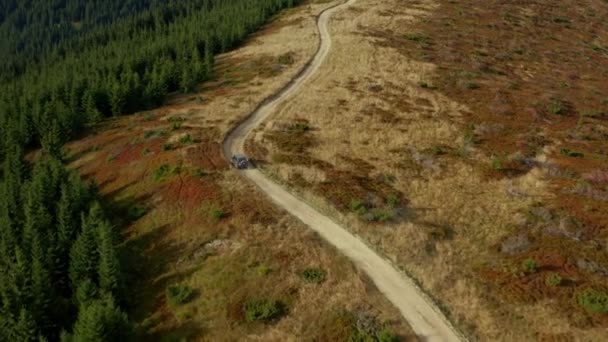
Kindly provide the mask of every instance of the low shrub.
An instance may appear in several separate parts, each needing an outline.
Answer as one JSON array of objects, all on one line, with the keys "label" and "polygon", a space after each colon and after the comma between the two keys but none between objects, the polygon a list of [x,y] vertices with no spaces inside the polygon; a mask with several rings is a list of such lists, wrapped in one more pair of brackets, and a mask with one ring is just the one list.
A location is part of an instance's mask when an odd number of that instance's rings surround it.
[{"label": "low shrub", "polygon": [[565,115],[566,113],[566,109],[562,101],[558,99],[552,99],[547,105],[547,109],[549,113],[556,115]]},{"label": "low shrub", "polygon": [[189,144],[193,142],[193,139],[191,135],[189,134],[187,134],[183,136],[179,140],[181,144],[186,145],[184,144]]},{"label": "low shrub", "polygon": [[527,259],[522,262],[522,267],[526,273],[533,273],[537,272],[538,268],[538,265],[536,261],[532,259]]},{"label": "low shrub", "polygon": [[397,342],[400,340],[398,336],[391,330],[387,328],[382,328],[381,330],[376,333],[377,341],[380,342]]},{"label": "low shrub", "polygon": [[214,219],[219,221],[219,220],[223,219],[227,217],[227,213],[220,209],[216,209],[212,210],[211,214]]},{"label": "low shrub", "polygon": [[192,299],[193,295],[193,291],[190,287],[183,285],[173,285],[166,288],[165,292],[166,298],[171,307],[175,307],[184,304],[188,302]]},{"label": "low shrub", "polygon": [[579,158],[584,157],[584,155],[582,152],[574,151],[568,148],[562,148],[560,151],[561,154],[565,156]]},{"label": "low shrub", "polygon": [[164,145],[163,143],[162,150],[165,151],[169,151],[173,149],[173,145],[170,143],[165,143]]},{"label": "low shrub", "polygon": [[406,34],[405,37],[408,40],[421,44],[428,44],[430,39],[429,38],[429,37],[423,34],[417,33],[413,33],[415,34]]},{"label": "low shrub", "polygon": [[263,264],[257,267],[257,271],[258,275],[262,276],[266,276],[267,275],[271,272],[271,268]]},{"label": "low shrub", "polygon": [[154,171],[153,176],[154,174],[154,179],[158,181],[162,180],[165,177],[171,172],[171,169],[169,165],[168,164],[164,164]]},{"label": "low shrub", "polygon": [[353,199],[352,201],[351,199],[350,208],[351,210],[359,215],[364,215],[367,211],[367,209],[364,202],[361,200],[357,199]]},{"label": "low shrub", "polygon": [[306,281],[310,283],[319,283],[323,282],[326,278],[326,273],[323,269],[317,268],[306,268],[302,273],[302,278]]},{"label": "low shrub", "polygon": [[394,217],[393,213],[391,211],[387,210],[379,209],[376,208],[369,211],[367,215],[365,215],[366,219],[371,222],[383,222],[381,223],[392,221]]},{"label": "low shrub", "polygon": [[562,279],[560,275],[555,273],[552,273],[547,276],[545,280],[545,284],[550,287],[555,287],[560,285],[562,281]]},{"label": "low shrub", "polygon": [[129,207],[127,215],[128,215],[129,220],[134,221],[138,220],[146,214],[146,209],[141,206],[137,205],[136,205]]},{"label": "low shrub", "polygon": [[398,206],[399,202],[399,198],[395,195],[392,194],[387,196],[387,203],[390,207],[394,208]]},{"label": "low shrub", "polygon": [[192,170],[192,175],[196,177],[202,177],[208,174],[207,173],[205,170],[204,170],[200,168],[196,168]]},{"label": "low shrub", "polygon": [[244,307],[245,319],[250,322],[254,322],[259,321],[264,322],[268,322],[273,320],[279,318],[285,314],[285,310],[284,306],[280,301],[265,299],[252,299],[245,302]]},{"label": "low shrub", "polygon": [[592,289],[588,289],[578,293],[577,298],[578,304],[585,309],[591,312],[606,314],[608,313],[608,293]]}]

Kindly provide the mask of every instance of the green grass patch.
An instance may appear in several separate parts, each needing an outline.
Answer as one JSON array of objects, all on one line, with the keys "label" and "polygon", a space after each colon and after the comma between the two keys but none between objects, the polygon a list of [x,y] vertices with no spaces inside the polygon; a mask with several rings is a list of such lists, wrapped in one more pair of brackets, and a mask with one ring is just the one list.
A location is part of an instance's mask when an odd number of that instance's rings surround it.
[{"label": "green grass patch", "polygon": [[319,283],[323,282],[326,278],[326,271],[320,268],[308,268],[303,271],[301,275],[303,279],[307,282],[312,283]]}]

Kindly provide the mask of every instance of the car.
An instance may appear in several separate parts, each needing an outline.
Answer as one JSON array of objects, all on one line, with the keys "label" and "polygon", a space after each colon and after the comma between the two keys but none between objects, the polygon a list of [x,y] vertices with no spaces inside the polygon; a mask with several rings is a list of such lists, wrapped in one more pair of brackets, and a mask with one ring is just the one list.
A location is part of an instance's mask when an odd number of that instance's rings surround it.
[{"label": "car", "polygon": [[231,157],[230,163],[231,161],[232,166],[238,169],[248,169],[251,163],[250,162],[247,157],[241,154],[236,154]]}]

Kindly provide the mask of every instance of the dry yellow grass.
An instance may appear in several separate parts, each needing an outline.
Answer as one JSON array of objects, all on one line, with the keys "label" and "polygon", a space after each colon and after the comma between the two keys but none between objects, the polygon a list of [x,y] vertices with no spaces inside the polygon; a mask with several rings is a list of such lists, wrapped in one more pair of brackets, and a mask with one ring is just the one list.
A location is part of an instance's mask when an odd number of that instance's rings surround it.
[{"label": "dry yellow grass", "polygon": [[[588,329],[573,326],[566,317],[545,303],[527,304],[500,302],[478,279],[478,268],[493,260],[489,247],[496,243],[524,219],[523,215],[534,203],[545,200],[548,196],[542,170],[535,169],[520,178],[490,181],[467,160],[484,158],[466,143],[462,118],[467,108],[433,90],[429,80],[434,78],[436,65],[407,59],[397,50],[383,44],[373,33],[379,29],[391,31],[396,35],[416,33],[416,24],[438,7],[436,1],[426,0],[411,4],[395,0],[381,1],[362,0],[346,11],[336,14],[331,25],[333,48],[324,65],[299,94],[282,106],[271,120],[251,137],[249,143],[252,153],[265,160],[264,168],[270,174],[290,185],[311,203],[338,218],[347,227],[358,233],[419,280],[423,287],[446,307],[451,317],[469,336],[483,340],[531,340],[543,334],[570,332],[582,340],[594,340],[606,332],[598,328]],[[353,214],[340,213],[326,197],[327,193],[310,191],[324,183],[331,184],[334,171],[356,171],[362,164],[342,162],[341,155],[371,164],[370,179],[389,176],[392,187],[407,197],[409,205],[399,222],[390,225],[365,223]],[[307,150],[309,158],[332,165],[309,163],[274,163],[272,156],[281,153],[281,146],[276,146],[267,138],[268,134],[300,119],[307,119],[317,145]],[[448,227],[450,238],[436,240],[429,232],[437,227]],[[444,145],[454,152],[441,158],[428,151]],[[297,178],[305,183],[295,184]],[[487,158],[480,161],[490,164]]]}]

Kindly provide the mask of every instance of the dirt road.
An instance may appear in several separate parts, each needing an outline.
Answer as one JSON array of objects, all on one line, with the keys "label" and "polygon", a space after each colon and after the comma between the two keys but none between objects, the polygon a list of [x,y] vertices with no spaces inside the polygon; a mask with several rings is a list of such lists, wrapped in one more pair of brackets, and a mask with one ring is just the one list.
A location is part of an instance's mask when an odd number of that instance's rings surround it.
[{"label": "dirt road", "polygon": [[[282,188],[256,169],[241,171],[242,175],[252,181],[278,205],[302,221],[350,259],[370,277],[380,291],[397,307],[419,337],[426,341],[460,341],[461,337],[437,308],[408,277],[393,267],[391,263],[381,257],[354,235]],[[262,102],[251,114],[228,134],[223,143],[223,153],[228,158],[233,154],[243,152],[245,139],[251,131],[275,112],[276,107],[296,94],[299,88],[309,80],[323,62],[331,48],[332,44],[327,25],[334,12],[352,5],[356,0],[349,1],[326,10],[317,18],[321,41],[315,56],[292,80],[276,93]]]}]

